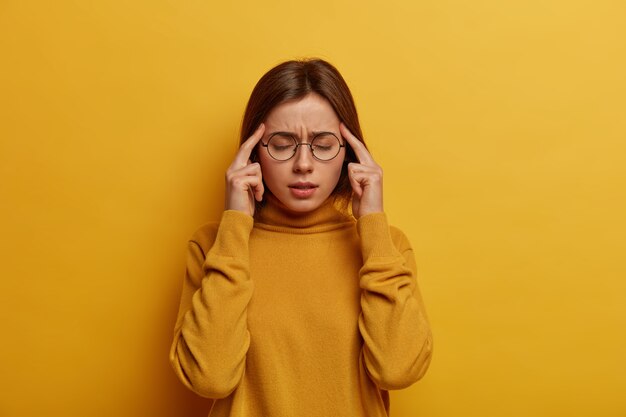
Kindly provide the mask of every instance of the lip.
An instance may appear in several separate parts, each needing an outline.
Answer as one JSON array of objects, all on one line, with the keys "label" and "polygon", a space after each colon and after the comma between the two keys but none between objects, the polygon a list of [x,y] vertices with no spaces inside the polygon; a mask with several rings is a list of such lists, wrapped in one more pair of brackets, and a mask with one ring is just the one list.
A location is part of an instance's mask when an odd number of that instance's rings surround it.
[{"label": "lip", "polygon": [[295,182],[297,183],[292,183],[288,185],[289,188],[293,196],[297,198],[307,198],[314,194],[319,185],[309,182]]}]

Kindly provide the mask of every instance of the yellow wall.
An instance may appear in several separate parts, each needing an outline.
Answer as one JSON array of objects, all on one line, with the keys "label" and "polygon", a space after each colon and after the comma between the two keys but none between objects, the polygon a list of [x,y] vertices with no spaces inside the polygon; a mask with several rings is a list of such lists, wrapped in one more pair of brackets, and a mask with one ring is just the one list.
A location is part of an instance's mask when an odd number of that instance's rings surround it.
[{"label": "yellow wall", "polygon": [[200,223],[217,218],[222,208],[223,172],[235,150],[238,127],[248,95],[259,76],[278,62],[294,57],[318,55],[336,64],[352,87],[371,149],[385,171],[385,204],[392,222],[405,230],[416,248],[422,289],[435,333],[435,357],[425,380],[392,396],[393,416],[458,417],[625,416],[626,408],[626,268],[624,260],[626,225],[626,3],[617,0],[409,1],[226,2],[194,1],[1,1],[0,6],[0,217],[1,249],[0,311],[1,327],[0,416],[206,416],[205,401],[195,399],[175,378],[166,360],[184,271],[185,241]]}]

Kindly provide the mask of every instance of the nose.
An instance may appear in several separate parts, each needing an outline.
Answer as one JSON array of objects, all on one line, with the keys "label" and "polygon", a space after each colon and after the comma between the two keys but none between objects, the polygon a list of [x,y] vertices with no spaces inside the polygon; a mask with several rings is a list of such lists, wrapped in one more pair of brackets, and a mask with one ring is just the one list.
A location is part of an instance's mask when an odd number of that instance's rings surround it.
[{"label": "nose", "polygon": [[293,159],[293,171],[298,173],[309,172],[313,172],[313,159],[312,150],[310,146],[306,143],[301,143],[297,148],[296,153]]}]

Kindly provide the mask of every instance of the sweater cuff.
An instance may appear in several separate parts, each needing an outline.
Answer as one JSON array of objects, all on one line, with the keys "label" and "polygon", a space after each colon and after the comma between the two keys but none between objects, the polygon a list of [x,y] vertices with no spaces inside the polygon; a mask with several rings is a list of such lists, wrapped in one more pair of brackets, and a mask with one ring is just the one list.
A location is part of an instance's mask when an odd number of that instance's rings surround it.
[{"label": "sweater cuff", "polygon": [[357,221],[357,230],[361,240],[361,247],[363,259],[365,261],[370,258],[375,257],[394,257],[400,255],[393,243],[386,215],[383,211],[378,213],[372,213],[362,216]]},{"label": "sweater cuff", "polygon": [[248,257],[248,246],[249,238],[254,222],[252,217],[240,211],[234,210],[227,210],[223,212],[217,233],[216,238],[211,250],[216,255],[230,257]]}]

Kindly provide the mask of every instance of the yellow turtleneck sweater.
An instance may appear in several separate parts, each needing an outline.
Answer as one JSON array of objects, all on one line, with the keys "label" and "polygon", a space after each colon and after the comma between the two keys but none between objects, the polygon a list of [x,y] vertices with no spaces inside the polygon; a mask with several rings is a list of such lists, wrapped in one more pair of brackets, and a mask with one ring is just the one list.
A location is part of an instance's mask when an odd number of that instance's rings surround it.
[{"label": "yellow turtleneck sweater", "polygon": [[330,200],[313,212],[298,216],[291,215],[270,195],[267,203],[255,219],[238,211],[225,210],[219,223],[209,223],[198,229],[189,240],[187,267],[170,359],[177,375],[184,384],[199,395],[214,399],[210,417],[381,417],[390,415],[388,390],[407,387],[421,378],[429,365],[432,348],[432,337],[417,284],[414,255],[405,234],[388,225],[385,213],[367,214],[356,221],[337,210]]}]

